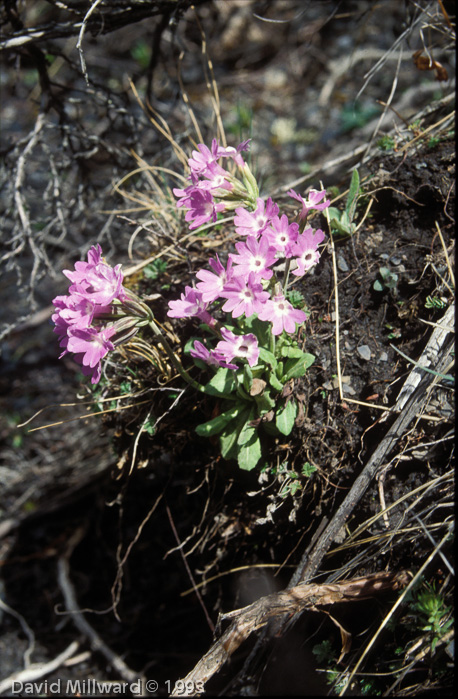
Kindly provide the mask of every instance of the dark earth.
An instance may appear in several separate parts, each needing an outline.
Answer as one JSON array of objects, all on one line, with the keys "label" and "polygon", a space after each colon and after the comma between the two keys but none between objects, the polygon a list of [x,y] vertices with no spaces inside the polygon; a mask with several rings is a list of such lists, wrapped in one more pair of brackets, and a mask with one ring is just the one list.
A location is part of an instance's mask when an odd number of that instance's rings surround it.
[{"label": "dark earth", "polygon": [[[63,591],[62,568],[66,561],[79,608],[100,639],[139,677],[157,681],[161,697],[190,672],[210,646],[219,616],[287,587],[307,548],[333,515],[397,416],[384,410],[395,405],[404,382],[421,357],[435,327],[454,303],[455,152],[454,135],[454,7],[446,2],[235,2],[203,2],[174,14],[167,3],[147,3],[152,11],[129,25],[86,32],[83,46],[90,85],[86,87],[74,36],[53,34],[52,27],[90,9],[90,2],[10,2],[0,14],[6,40],[45,23],[47,38],[2,48],[2,334],[0,460],[0,689],[7,695],[31,664],[46,665],[77,640],[72,660],[38,676],[49,696],[51,682],[91,679],[119,682],[124,676],[75,624]],[[139,166],[133,152],[150,164],[180,170],[167,139],[154,128],[128,81],[167,123],[176,142],[189,154],[195,133],[181,95],[185,89],[207,144],[215,134],[214,108],[208,91],[201,30],[205,35],[221,102],[219,109],[230,145],[249,137],[263,196],[272,196],[284,213],[294,211],[286,190],[324,186],[342,211],[354,166],[358,167],[362,187],[352,236],[333,236],[338,285],[338,314],[329,227],[321,213],[312,222],[328,234],[320,263],[296,285],[310,314],[298,341],[317,358],[305,377],[290,387],[301,408],[293,434],[282,439],[264,435],[263,467],[247,473],[219,456],[217,441],[198,438],[194,427],[218,413],[218,405],[187,390],[175,405],[151,365],[124,349],[106,369],[106,378],[94,393],[71,359],[61,359],[50,321],[50,300],[67,289],[61,270],[84,258],[90,245],[100,242],[110,263],[129,267],[160,252],[166,264],[155,275],[128,274],[128,285],[148,297],[159,322],[166,322],[167,301],[177,297],[211,253],[228,254],[231,229],[222,227],[212,239],[186,235],[184,221],[160,234],[153,220],[158,208],[140,211],[112,186]],[[312,582],[351,580],[384,571],[415,573],[428,561],[416,586],[378,638],[346,691],[352,695],[450,695],[453,679],[451,618],[453,603],[453,377],[441,375],[418,418],[402,436],[326,554]],[[260,649],[254,632],[204,688],[212,695],[336,695],[400,593],[387,590],[372,598],[304,613],[281,636],[267,638]],[[418,607],[419,592],[435,591],[438,625],[432,632]],[[411,56],[425,46],[448,76],[419,69]],[[138,173],[122,186],[129,193],[154,198],[146,173]],[[197,330],[192,321],[175,323],[172,330],[184,341]],[[339,323],[342,397],[338,391],[335,323]],[[344,636],[333,618],[352,636],[343,654]],[[395,78],[397,91],[381,122]],[[153,412],[156,428],[142,430]],[[369,72],[388,53],[382,68]],[[128,395],[148,390],[138,401]]]}]

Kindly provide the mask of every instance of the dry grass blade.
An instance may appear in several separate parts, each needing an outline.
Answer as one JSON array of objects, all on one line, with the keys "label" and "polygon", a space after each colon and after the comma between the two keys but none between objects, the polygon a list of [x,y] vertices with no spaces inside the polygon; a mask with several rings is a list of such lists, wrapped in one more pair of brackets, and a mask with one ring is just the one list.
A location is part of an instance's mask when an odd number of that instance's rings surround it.
[{"label": "dry grass blade", "polygon": [[437,554],[450,536],[452,527],[449,527],[446,533],[428,557],[420,568],[412,578],[409,583],[382,622],[371,640],[365,648],[362,654],[349,675],[346,679],[344,685],[338,696],[343,696],[346,692],[350,685],[353,677],[358,670],[366,656],[375,643],[376,640],[389,621],[393,616],[398,608],[402,605],[409,591],[412,590],[429,564]]}]

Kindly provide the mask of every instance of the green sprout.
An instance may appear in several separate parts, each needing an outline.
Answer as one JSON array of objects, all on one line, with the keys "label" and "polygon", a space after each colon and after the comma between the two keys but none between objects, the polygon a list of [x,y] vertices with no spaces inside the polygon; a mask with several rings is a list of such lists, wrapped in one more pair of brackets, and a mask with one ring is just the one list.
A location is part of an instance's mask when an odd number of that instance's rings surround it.
[{"label": "green sprout", "polygon": [[384,266],[379,268],[379,274],[381,278],[376,280],[373,285],[374,290],[379,291],[383,291],[387,290],[391,291],[393,295],[397,295],[397,291],[398,275],[390,270],[389,268]]},{"label": "green sprout", "polygon": [[361,194],[359,173],[357,169],[353,169],[352,176],[344,212],[340,212],[336,207],[328,207],[331,232],[336,236],[351,236],[354,232],[356,227],[354,221],[354,217],[358,200]]},{"label": "green sprout", "polygon": [[427,632],[429,636],[431,645],[431,653],[433,653],[438,642],[449,630],[452,626],[454,622],[451,612],[452,608],[446,605],[443,598],[440,593],[436,591],[434,585],[424,583],[424,589],[417,594],[416,601],[411,604],[411,608],[414,613],[418,614],[418,625],[422,631]]},{"label": "green sprout", "polygon": [[424,305],[426,309],[442,310],[448,305],[445,299],[432,296],[428,296]]}]

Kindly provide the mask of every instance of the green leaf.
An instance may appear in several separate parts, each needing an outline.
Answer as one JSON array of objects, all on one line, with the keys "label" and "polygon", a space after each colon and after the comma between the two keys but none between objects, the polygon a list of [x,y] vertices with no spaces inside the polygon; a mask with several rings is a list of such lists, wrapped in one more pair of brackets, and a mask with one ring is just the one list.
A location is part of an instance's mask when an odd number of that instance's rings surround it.
[{"label": "green leaf", "polygon": [[272,409],[275,405],[275,400],[271,396],[269,390],[262,392],[262,395],[255,396],[254,399],[257,405],[259,413],[263,413],[267,412]]},{"label": "green leaf", "polygon": [[243,386],[246,391],[249,395],[253,380],[253,374],[249,365],[250,364],[245,364],[243,370]]},{"label": "green leaf", "polygon": [[255,432],[251,439],[247,442],[239,449],[237,459],[239,467],[244,470],[251,470],[255,468],[261,457],[261,445],[258,434]]},{"label": "green leaf", "polygon": [[277,391],[282,391],[284,386],[284,384],[276,377],[275,373],[271,372],[268,376],[268,380],[273,389]]},{"label": "green leaf", "polygon": [[315,356],[311,354],[307,353],[302,353],[302,357],[297,360],[288,360],[285,365],[285,375],[283,376],[283,380],[286,384],[286,382],[293,378],[299,378],[305,375],[308,368],[313,364],[315,360]]},{"label": "green leaf", "polygon": [[340,226],[348,232],[350,233],[351,231],[351,222],[348,213],[343,211],[340,222]]},{"label": "green leaf", "polygon": [[281,356],[284,357],[297,359],[295,358],[301,358],[304,354],[301,349],[297,347],[285,346],[281,348]]},{"label": "green leaf", "polygon": [[241,431],[250,419],[251,409],[248,409],[244,406],[238,406],[241,411],[234,422],[230,422],[222,432],[220,436],[221,456],[226,459],[237,458],[238,450],[237,440]]},{"label": "green leaf", "polygon": [[243,426],[238,434],[237,439],[237,445],[242,446],[251,440],[256,433],[256,428],[248,424],[253,417],[252,415]]},{"label": "green leaf", "polygon": [[330,222],[331,228],[332,228],[340,233],[347,235],[350,233],[347,226],[342,225],[337,219],[333,218],[332,218]]},{"label": "green leaf", "polygon": [[286,404],[281,410],[277,411],[276,416],[276,425],[279,431],[286,436],[290,434],[294,426],[294,422],[297,414],[297,403],[293,400],[289,400]]},{"label": "green leaf", "polygon": [[225,430],[220,436],[220,444],[221,456],[225,459],[237,458],[237,439],[238,433],[233,429],[229,430]]},{"label": "green leaf", "polygon": [[327,211],[329,215],[330,221],[334,220],[338,222],[340,221],[341,213],[337,207],[333,207],[331,206],[327,208]]},{"label": "green leaf", "polygon": [[206,422],[201,424],[196,427],[196,432],[201,436],[209,437],[219,433],[227,426],[227,424],[237,417],[242,408],[240,405],[235,405],[234,407],[226,411],[214,418]]},{"label": "green leaf", "polygon": [[303,466],[301,471],[304,476],[309,477],[315,472],[317,471],[317,467],[313,466],[309,462],[305,462]]},{"label": "green leaf", "polygon": [[211,380],[205,385],[205,392],[211,395],[222,397],[229,394],[235,390],[236,386],[236,382],[233,369],[220,368]]},{"label": "green leaf", "polygon": [[353,170],[347,201],[346,208],[346,212],[348,215],[350,222],[353,218],[354,212],[356,207],[357,199],[360,192],[360,179],[358,170],[356,168]]},{"label": "green leaf", "polygon": [[277,359],[276,359],[274,354],[268,350],[263,347],[260,347],[260,352],[259,356],[262,361],[266,364],[270,366],[274,369],[276,369],[277,365]]}]

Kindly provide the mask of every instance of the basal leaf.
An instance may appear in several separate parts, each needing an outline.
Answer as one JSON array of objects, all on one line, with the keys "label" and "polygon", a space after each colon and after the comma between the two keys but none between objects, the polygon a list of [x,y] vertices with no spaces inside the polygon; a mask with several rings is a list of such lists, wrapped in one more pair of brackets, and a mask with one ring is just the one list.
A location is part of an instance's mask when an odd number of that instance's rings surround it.
[{"label": "basal leaf", "polygon": [[237,417],[242,407],[236,404],[235,406],[212,419],[206,422],[201,424],[196,427],[196,432],[201,436],[209,437],[219,433],[225,428],[227,424]]},{"label": "basal leaf", "polygon": [[302,358],[295,360],[287,360],[285,367],[285,375],[283,376],[283,380],[286,384],[286,382],[293,378],[299,378],[305,375],[308,368],[313,364],[315,360],[315,356],[311,354],[307,353],[302,353]]},{"label": "basal leaf", "polygon": [[301,349],[297,347],[285,346],[281,348],[281,355],[282,357],[291,358],[301,358],[304,353],[303,353]]},{"label": "basal leaf", "polygon": [[270,366],[274,369],[276,369],[277,365],[277,359],[276,359],[274,354],[268,350],[262,347],[259,348],[260,352],[259,357],[264,363]]},{"label": "basal leaf", "polygon": [[276,418],[276,425],[279,431],[286,436],[290,434],[294,426],[295,419],[297,414],[297,403],[293,400],[289,400],[283,408],[277,411]]},{"label": "basal leaf", "polygon": [[258,434],[255,432],[251,439],[239,448],[237,459],[239,467],[244,470],[251,470],[255,468],[261,457],[261,445]]},{"label": "basal leaf", "polygon": [[210,381],[206,384],[205,389],[206,393],[217,396],[226,396],[234,390],[236,386],[236,382],[233,369],[220,368]]}]

